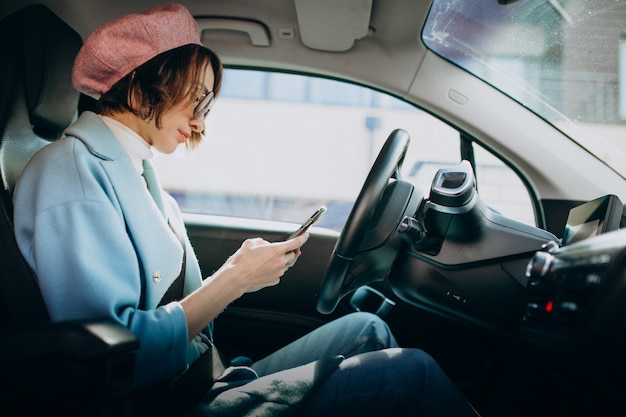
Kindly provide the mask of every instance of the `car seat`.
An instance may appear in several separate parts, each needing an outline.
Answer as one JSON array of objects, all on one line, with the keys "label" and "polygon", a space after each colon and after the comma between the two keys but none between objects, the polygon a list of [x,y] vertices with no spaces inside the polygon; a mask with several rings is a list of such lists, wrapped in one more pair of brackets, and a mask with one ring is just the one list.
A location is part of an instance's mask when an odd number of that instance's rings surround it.
[{"label": "car seat", "polygon": [[135,336],[123,326],[108,321],[51,323],[33,272],[19,252],[13,231],[13,215],[12,194],[22,169],[37,150],[60,137],[64,129],[76,118],[79,94],[71,85],[71,70],[74,58],[82,44],[82,38],[49,9],[41,5],[31,5],[17,11],[0,21],[0,93],[0,215],[0,370],[0,408],[3,415],[32,415],[57,413],[65,415],[96,415],[110,412],[111,407],[124,407],[124,401],[112,401],[130,380],[138,342]]}]

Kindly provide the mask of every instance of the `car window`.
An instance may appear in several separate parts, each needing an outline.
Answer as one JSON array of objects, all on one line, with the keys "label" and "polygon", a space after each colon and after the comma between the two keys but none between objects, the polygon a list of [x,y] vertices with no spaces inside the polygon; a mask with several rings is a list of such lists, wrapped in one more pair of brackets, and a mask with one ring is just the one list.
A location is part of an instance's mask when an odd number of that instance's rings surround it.
[{"label": "car window", "polygon": [[486,205],[496,212],[523,223],[536,226],[535,216],[531,197],[525,185],[515,171],[494,155],[476,143],[473,143],[473,148],[476,170],[476,178],[479,195]]},{"label": "car window", "polygon": [[[317,225],[340,231],[348,215],[374,160],[387,137],[396,127],[407,130],[411,138],[411,144],[403,166],[402,176],[427,193],[435,173],[440,168],[458,164],[460,160],[460,136],[458,131],[429,114],[392,96],[364,87],[340,81],[309,76],[256,70],[226,69],[222,91],[206,122],[206,139],[193,151],[179,149],[172,158],[155,158],[165,189],[175,197],[184,212],[301,223],[322,203],[329,209]],[[503,212],[507,207],[496,200],[503,197],[504,193],[489,201],[493,206],[500,205]],[[486,174],[485,185],[500,175]],[[493,160],[483,162],[482,156],[479,161],[487,167],[494,164]]]}]

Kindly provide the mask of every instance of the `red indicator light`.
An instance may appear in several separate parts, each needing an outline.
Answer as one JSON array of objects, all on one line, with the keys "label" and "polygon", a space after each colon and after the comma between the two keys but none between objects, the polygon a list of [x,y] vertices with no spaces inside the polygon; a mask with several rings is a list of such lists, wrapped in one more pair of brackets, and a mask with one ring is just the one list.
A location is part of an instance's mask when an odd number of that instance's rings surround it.
[{"label": "red indicator light", "polygon": [[553,303],[552,301],[548,301],[545,307],[545,311],[547,312],[551,312],[553,308]]}]

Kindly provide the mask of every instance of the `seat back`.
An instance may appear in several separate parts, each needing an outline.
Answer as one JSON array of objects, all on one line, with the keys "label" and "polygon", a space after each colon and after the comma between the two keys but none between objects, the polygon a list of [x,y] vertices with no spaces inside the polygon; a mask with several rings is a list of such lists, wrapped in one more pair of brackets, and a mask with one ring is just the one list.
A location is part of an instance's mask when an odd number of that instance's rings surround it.
[{"label": "seat back", "polygon": [[34,273],[19,252],[14,233],[12,196],[16,183],[23,169],[35,152],[61,136],[63,131],[77,116],[79,94],[71,85],[71,71],[74,59],[82,44],[81,36],[44,6],[32,4],[0,20],[0,148],[0,304],[0,404],[5,415],[74,415],[129,416],[133,400],[122,394],[131,382],[139,341],[124,325],[106,319],[51,323]]},{"label": "seat back", "polygon": [[17,11],[0,21],[0,92],[0,179],[2,183],[0,190],[0,326],[6,326],[50,321],[32,271],[21,256],[16,243],[13,228],[13,210],[12,197],[15,185],[23,169],[33,154],[42,147],[61,136],[64,129],[76,118],[79,94],[71,85],[71,71],[74,59],[82,44],[81,36],[43,5],[31,5]]}]

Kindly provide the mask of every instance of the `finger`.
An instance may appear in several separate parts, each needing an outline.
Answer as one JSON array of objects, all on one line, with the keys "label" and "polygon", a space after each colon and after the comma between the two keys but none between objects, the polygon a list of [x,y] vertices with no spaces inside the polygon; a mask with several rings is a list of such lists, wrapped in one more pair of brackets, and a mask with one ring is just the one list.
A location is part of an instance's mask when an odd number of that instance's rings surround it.
[{"label": "finger", "polygon": [[304,234],[292,239],[282,242],[277,242],[273,244],[280,248],[279,249],[285,253],[292,252],[300,248],[307,241],[309,237],[309,233],[304,233]]},{"label": "finger", "polygon": [[298,255],[294,252],[296,251],[293,251],[286,254],[285,255],[287,258],[287,267],[290,268],[294,266],[298,258]]}]

